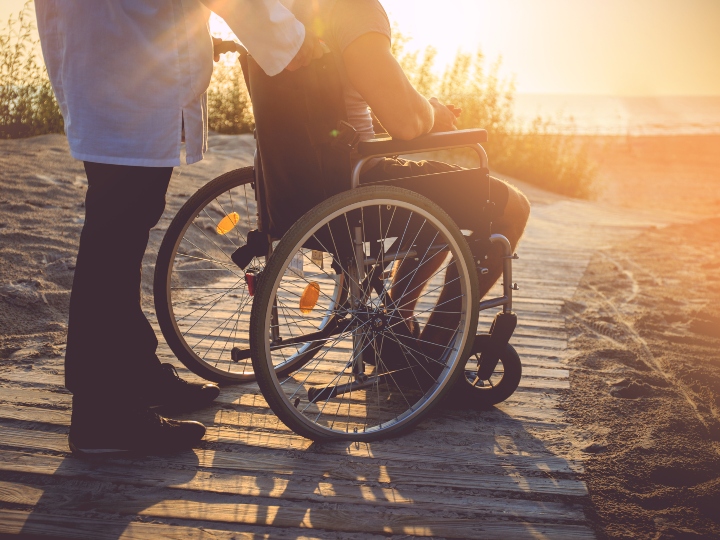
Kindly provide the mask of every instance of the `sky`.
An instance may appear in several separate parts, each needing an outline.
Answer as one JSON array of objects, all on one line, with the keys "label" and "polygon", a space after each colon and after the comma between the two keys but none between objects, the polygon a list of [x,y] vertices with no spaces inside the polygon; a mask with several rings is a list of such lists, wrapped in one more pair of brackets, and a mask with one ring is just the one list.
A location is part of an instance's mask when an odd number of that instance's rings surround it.
[{"label": "sky", "polygon": [[720,0],[442,0],[382,0],[391,20],[397,21],[400,31],[411,36],[416,47],[436,46],[440,62],[449,62],[459,49],[470,52],[480,47],[491,60],[502,55],[505,74],[516,74],[519,93],[542,93],[617,95],[720,95]]},{"label": "sky", "polygon": [[[380,0],[402,33],[412,38],[408,48],[423,49],[430,44],[438,50],[438,65],[442,66],[450,62],[458,51],[473,52],[480,47],[489,59],[503,58],[502,74],[516,77],[518,93],[636,96],[691,95],[720,95],[720,0],[441,0]],[[0,22],[21,8],[25,0],[0,0]]]}]

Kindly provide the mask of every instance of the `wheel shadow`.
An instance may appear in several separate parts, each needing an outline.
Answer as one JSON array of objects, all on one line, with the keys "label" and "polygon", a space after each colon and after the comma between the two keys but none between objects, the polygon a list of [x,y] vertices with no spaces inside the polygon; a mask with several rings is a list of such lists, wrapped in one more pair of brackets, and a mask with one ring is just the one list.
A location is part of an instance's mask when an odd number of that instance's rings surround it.
[{"label": "wheel shadow", "polygon": [[[312,443],[271,426],[269,411],[258,415],[252,426],[236,425],[237,433],[254,435],[254,443],[210,441],[195,451],[156,457],[83,459],[72,457],[37,456],[36,474],[23,473],[14,481],[42,490],[20,532],[35,536],[40,531],[64,537],[92,537],[112,540],[127,535],[135,522],[158,519],[190,527],[204,527],[211,521],[213,530],[237,531],[256,526],[273,535],[273,527],[294,530],[313,528],[327,531],[440,536],[463,530],[471,537],[481,536],[488,520],[515,520],[515,525],[533,531],[538,524],[549,523],[542,511],[557,512],[565,504],[570,516],[581,492],[569,493],[566,484],[575,478],[578,466],[554,453],[551,442],[561,437],[563,427],[514,416],[512,403],[487,410],[467,410],[441,404],[414,430],[393,439],[369,443]],[[234,428],[228,418],[222,418],[223,406],[207,409],[207,416],[216,415],[219,423],[208,425],[208,430]],[[179,501],[193,511],[181,516],[176,509],[163,516],[161,509]],[[236,406],[238,412],[257,411],[257,407]],[[446,525],[448,513],[453,514],[452,525]],[[277,444],[284,436],[287,444]]]},{"label": "wheel shadow", "polygon": [[[468,411],[441,405],[411,432],[389,440],[369,443],[311,443],[300,449],[294,444],[262,448],[261,438],[250,451],[278,464],[277,468],[256,475],[251,493],[264,501],[255,508],[256,523],[272,526],[392,534],[447,536],[449,530],[437,525],[450,512],[456,512],[469,534],[476,526],[478,518],[515,519],[521,525],[529,504],[533,507],[539,523],[548,523],[541,515],[544,507],[567,521],[583,521],[584,515],[574,507],[577,497],[585,496],[584,486],[574,478],[579,469],[577,464],[558,455],[543,435],[551,431],[550,440],[558,440],[564,428],[547,422],[534,422],[513,416],[512,404],[486,410]],[[476,477],[493,480],[490,488],[464,479]],[[495,509],[483,510],[483,502],[493,498],[500,501]],[[241,451],[238,447],[228,446],[216,453]],[[219,460],[213,466],[221,470],[223,465]],[[283,433],[297,442],[298,436]]]}]

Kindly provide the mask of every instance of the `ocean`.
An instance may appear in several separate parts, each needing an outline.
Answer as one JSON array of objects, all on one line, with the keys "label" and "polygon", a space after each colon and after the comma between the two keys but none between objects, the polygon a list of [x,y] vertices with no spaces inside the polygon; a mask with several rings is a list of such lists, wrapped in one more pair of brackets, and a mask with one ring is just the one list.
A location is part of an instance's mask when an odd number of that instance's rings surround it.
[{"label": "ocean", "polygon": [[667,135],[690,134],[720,134],[720,96],[699,96],[623,97],[537,94],[516,94],[515,110],[516,118],[525,124],[538,115],[548,118],[563,132],[570,132],[574,129],[576,133],[602,135]]}]

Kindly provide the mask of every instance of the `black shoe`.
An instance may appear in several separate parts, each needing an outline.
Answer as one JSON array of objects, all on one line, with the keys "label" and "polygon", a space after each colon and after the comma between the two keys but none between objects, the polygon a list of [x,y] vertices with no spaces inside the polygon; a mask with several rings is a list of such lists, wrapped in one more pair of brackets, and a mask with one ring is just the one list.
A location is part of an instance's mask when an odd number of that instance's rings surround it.
[{"label": "black shoe", "polygon": [[152,390],[153,394],[150,398],[150,408],[157,408],[161,407],[178,411],[189,411],[208,406],[218,397],[220,390],[217,385],[210,383],[191,383],[184,380],[179,376],[176,369],[172,364],[164,363],[161,367],[162,374]]},{"label": "black shoe", "polygon": [[124,413],[115,412],[103,415],[95,411],[73,410],[72,420],[68,440],[71,452],[81,455],[98,455],[121,454],[130,452],[148,454],[166,453],[189,449],[201,441],[206,431],[203,424],[193,421],[178,421],[165,418],[149,410],[130,410]]}]

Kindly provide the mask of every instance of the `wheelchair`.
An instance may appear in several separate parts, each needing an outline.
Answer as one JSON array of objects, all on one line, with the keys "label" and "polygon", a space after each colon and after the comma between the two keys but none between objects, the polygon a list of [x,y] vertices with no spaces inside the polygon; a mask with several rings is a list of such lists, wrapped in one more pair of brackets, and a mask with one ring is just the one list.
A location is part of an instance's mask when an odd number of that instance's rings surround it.
[{"label": "wheelchair", "polygon": [[[507,238],[493,231],[488,158],[481,144],[487,141],[487,131],[478,129],[429,134],[408,142],[384,137],[362,142],[342,116],[336,66],[331,54],[292,74],[268,78],[245,50],[239,57],[256,116],[255,166],[228,172],[205,185],[186,202],[168,228],[159,251],[154,284],[156,314],[165,339],[180,361],[199,376],[223,384],[256,381],[271,410],[293,431],[312,440],[370,441],[397,435],[413,426],[443,399],[464,407],[487,407],[506,400],[518,387],[522,373],[521,360],[509,342],[517,323],[513,302],[512,261],[517,258]],[[413,154],[470,147],[479,158],[479,167],[361,185],[361,175],[366,164],[383,157]],[[453,194],[452,186],[472,181],[483,192],[478,213],[484,217],[480,230],[460,230],[442,206]],[[478,296],[478,275],[487,274],[490,259],[501,258],[503,295],[482,301]],[[268,148],[302,149],[297,153],[298,174],[290,167],[283,185],[277,157]],[[477,333],[479,311],[501,307],[487,333]],[[435,202],[412,190],[419,185],[450,186]],[[297,129],[286,129],[287,109],[308,108]],[[278,145],[263,144],[271,137],[281,137]],[[273,203],[284,197],[285,207]]]}]

